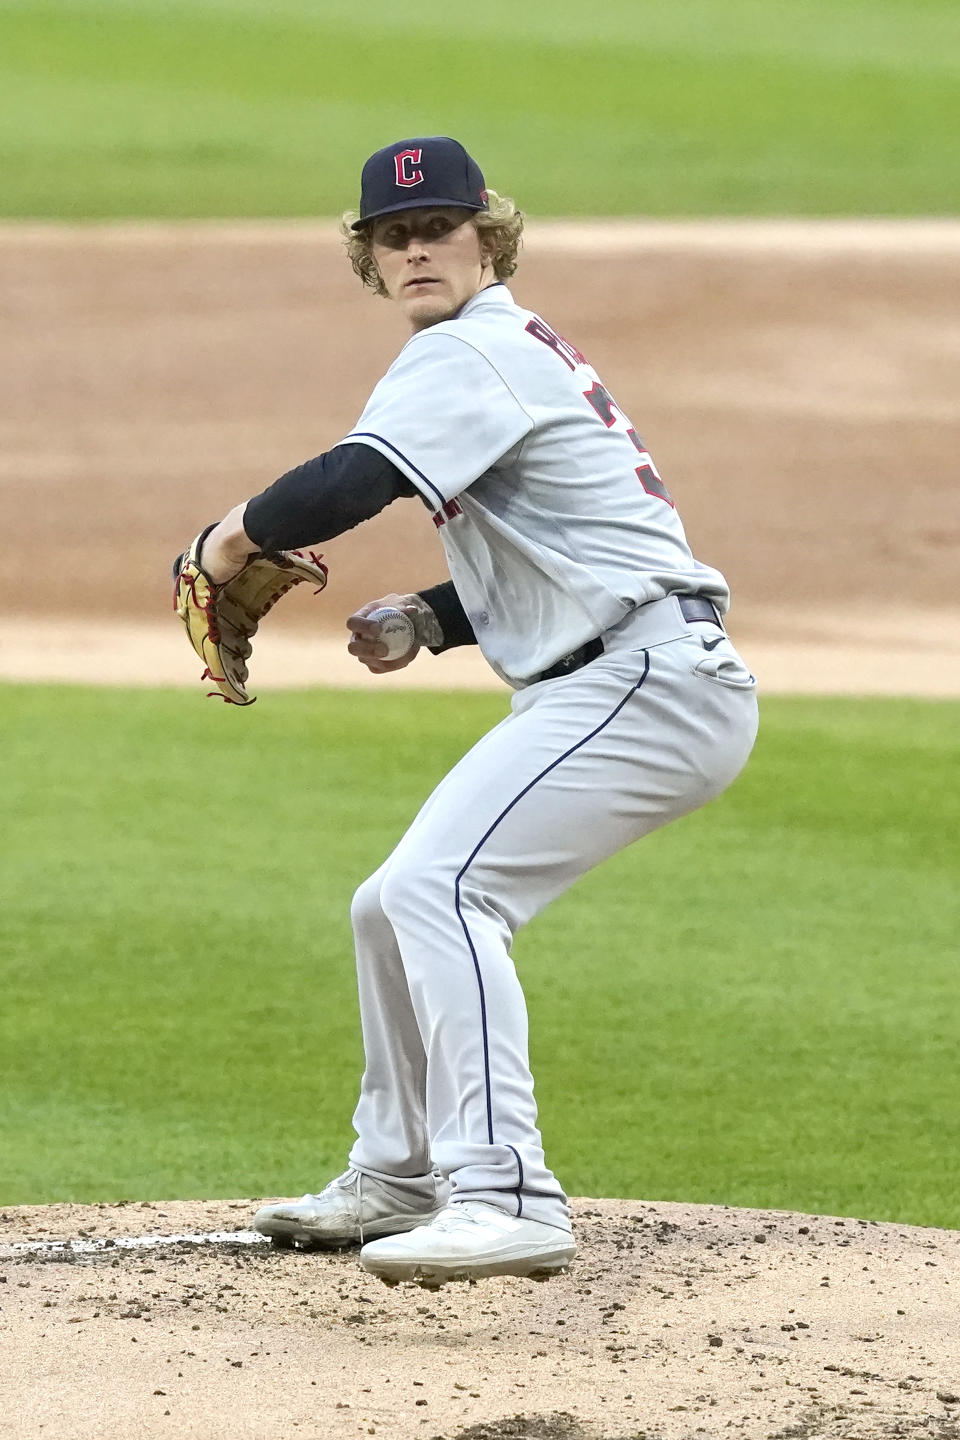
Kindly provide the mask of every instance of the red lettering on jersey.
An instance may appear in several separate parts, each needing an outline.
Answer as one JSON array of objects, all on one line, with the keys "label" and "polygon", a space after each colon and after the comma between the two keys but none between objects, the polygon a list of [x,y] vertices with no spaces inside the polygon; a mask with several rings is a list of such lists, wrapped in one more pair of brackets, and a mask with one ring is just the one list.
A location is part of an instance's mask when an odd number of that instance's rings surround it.
[{"label": "red lettering on jersey", "polygon": [[571,370],[575,369],[577,364],[586,364],[587,362],[583,354],[574,346],[560,336],[537,316],[526,325],[526,331],[553,350]]},{"label": "red lettering on jersey", "polygon": [[441,510],[436,511],[432,516],[433,522],[439,530],[448,520],[456,517],[462,515],[462,509],[457,500],[454,499],[444,503]]},{"label": "red lettering on jersey", "polygon": [[644,462],[636,468],[636,474],[646,493],[664,501],[675,510],[675,503],[663,483],[644,443],[632,426],[626,433],[636,449],[642,457]]},{"label": "red lettering on jersey", "polygon": [[645,491],[675,508],[675,504],[660,477],[644,442],[631,425],[626,416],[603,385],[596,380],[583,395],[608,430],[615,425],[618,419],[627,424],[626,434],[643,461],[634,471]]},{"label": "red lettering on jersey", "polygon": [[413,148],[398,153],[394,156],[396,173],[396,185],[403,187],[411,187],[423,182],[424,177],[422,171],[418,168],[422,159],[422,150],[418,148]]},{"label": "red lettering on jersey", "polygon": [[583,392],[585,398],[595,411],[606,427],[610,428],[616,423],[618,407],[606,389],[599,381],[595,381],[588,392]]},{"label": "red lettering on jersey", "polygon": [[666,502],[671,508],[675,508],[675,503],[669,494],[651,462],[640,466],[636,467],[636,474],[646,493]]}]

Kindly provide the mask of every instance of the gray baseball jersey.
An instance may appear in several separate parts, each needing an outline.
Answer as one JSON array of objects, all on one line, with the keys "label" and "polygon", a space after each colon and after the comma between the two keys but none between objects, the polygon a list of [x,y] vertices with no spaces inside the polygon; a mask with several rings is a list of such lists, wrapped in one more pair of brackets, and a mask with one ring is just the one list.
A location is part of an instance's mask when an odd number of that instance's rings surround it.
[{"label": "gray baseball jersey", "polygon": [[583,355],[536,314],[519,306],[503,284],[479,291],[454,318],[413,335],[375,389],[354,430],[344,440],[378,448],[416,485],[430,505],[444,545],[450,574],[487,661],[506,682],[519,688],[568,653],[621,622],[633,609],[672,593],[710,597],[723,614],[730,596],[722,574],[694,560],[676,509],[641,438]]}]

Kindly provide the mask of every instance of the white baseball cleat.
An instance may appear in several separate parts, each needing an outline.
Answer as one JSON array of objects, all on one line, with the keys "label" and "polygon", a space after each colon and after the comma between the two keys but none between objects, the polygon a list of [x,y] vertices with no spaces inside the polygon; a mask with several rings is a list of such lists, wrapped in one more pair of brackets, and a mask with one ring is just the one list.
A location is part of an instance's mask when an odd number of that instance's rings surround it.
[{"label": "white baseball cleat", "polygon": [[443,1212],[449,1193],[449,1184],[438,1175],[433,1177],[433,1199],[422,1193],[411,1195],[400,1182],[394,1187],[351,1168],[328,1184],[319,1194],[306,1194],[300,1199],[265,1205],[255,1213],[253,1229],[272,1238],[275,1245],[283,1247],[341,1249],[378,1236],[391,1235],[423,1225]]},{"label": "white baseball cleat", "polygon": [[576,1244],[569,1230],[537,1221],[513,1217],[495,1206],[483,1201],[463,1201],[448,1205],[432,1222],[407,1232],[365,1244],[359,1256],[363,1267],[389,1285],[408,1279],[432,1290],[451,1280],[468,1280],[499,1275],[513,1275],[544,1280],[565,1270],[576,1254]]}]

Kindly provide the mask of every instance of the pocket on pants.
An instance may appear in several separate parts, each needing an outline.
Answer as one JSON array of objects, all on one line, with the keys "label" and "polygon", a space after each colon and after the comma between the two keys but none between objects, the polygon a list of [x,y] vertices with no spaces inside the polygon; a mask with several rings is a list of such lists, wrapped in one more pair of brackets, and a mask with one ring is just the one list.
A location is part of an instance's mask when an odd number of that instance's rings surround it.
[{"label": "pocket on pants", "polygon": [[729,640],[725,638],[713,650],[704,654],[693,668],[693,673],[700,678],[731,690],[748,691],[756,688],[757,681]]}]

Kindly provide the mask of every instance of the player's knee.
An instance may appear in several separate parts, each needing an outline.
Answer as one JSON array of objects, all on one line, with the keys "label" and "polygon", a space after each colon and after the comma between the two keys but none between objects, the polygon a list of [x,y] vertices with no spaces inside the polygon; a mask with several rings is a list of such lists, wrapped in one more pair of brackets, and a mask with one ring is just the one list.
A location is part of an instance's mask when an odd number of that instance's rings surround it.
[{"label": "player's knee", "polygon": [[451,870],[441,862],[415,856],[405,857],[401,855],[391,861],[381,887],[380,903],[391,924],[398,925],[419,920],[440,910],[448,909],[452,917],[455,913],[455,877]]}]

